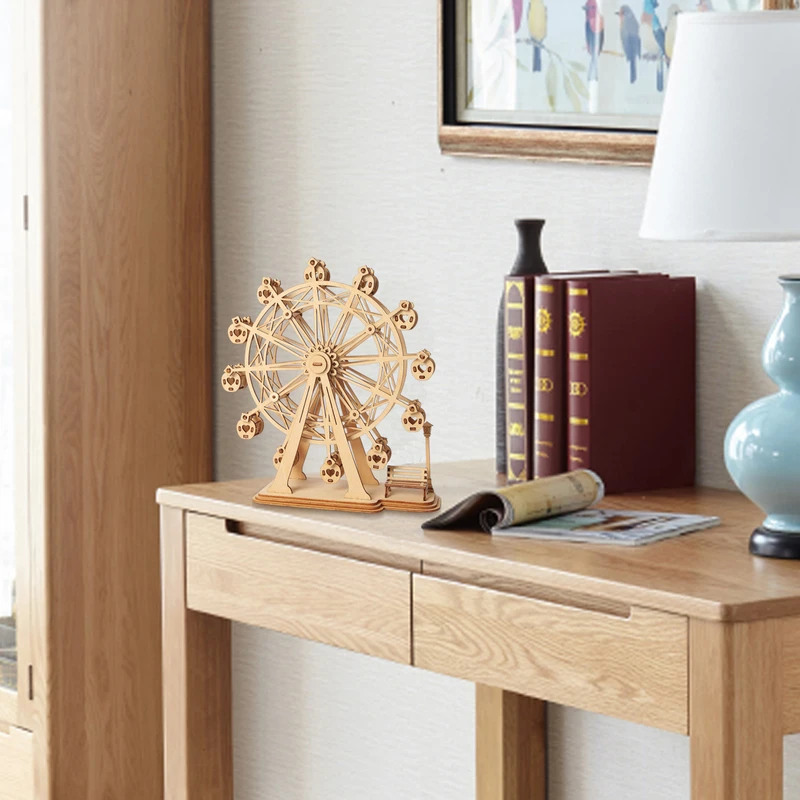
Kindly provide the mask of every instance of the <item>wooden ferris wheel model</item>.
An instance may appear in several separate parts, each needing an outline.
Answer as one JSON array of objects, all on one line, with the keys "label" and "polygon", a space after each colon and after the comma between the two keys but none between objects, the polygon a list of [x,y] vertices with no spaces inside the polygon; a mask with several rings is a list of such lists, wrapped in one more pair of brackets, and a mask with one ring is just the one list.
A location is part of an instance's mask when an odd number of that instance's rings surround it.
[{"label": "wooden ferris wheel model", "polygon": [[[241,439],[251,439],[263,432],[265,419],[285,435],[273,458],[278,475],[254,499],[258,503],[375,512],[386,508],[421,511],[434,510],[441,504],[431,485],[429,438],[431,427],[419,402],[401,395],[409,368],[415,380],[429,380],[436,366],[428,350],[408,354],[403,335],[418,323],[413,303],[403,300],[393,312],[375,297],[379,281],[370,267],[360,267],[351,285],[333,282],[325,263],[312,258],[304,274],[305,282],[284,291],[278,280],[264,278],[256,296],[265,307],[256,319],[235,316],[227,332],[232,343],[245,346],[243,362],[224,369],[222,385],[229,393],[248,389],[256,407],[241,416],[236,428]],[[426,467],[390,467],[391,448],[377,427],[397,405],[402,408],[402,424],[408,432],[423,432],[426,442]],[[312,443],[328,450],[318,478],[307,478],[302,469]],[[387,467],[387,480],[382,486],[373,473]],[[337,484],[344,477],[347,489]]]}]

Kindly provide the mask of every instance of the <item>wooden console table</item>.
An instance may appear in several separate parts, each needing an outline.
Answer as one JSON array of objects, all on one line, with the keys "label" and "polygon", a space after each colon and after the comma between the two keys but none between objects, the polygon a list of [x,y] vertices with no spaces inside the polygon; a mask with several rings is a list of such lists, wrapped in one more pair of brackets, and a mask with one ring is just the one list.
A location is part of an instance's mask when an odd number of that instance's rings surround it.
[{"label": "wooden console table", "polygon": [[[478,800],[545,800],[545,702],[555,702],[691,736],[692,800],[779,800],[783,795],[782,735],[800,731],[800,563],[754,559],[747,552],[748,536],[762,516],[745,498],[730,492],[694,489],[609,498],[609,507],[661,509],[722,516],[722,527],[636,549],[495,539],[486,534],[421,531],[421,515],[386,512],[375,515],[257,507],[250,501],[263,479],[160,489],[162,532],[164,694],[167,800],[232,800],[230,620],[234,620],[473,681],[477,688]],[[436,466],[432,479],[446,506],[494,480],[489,461]]]}]

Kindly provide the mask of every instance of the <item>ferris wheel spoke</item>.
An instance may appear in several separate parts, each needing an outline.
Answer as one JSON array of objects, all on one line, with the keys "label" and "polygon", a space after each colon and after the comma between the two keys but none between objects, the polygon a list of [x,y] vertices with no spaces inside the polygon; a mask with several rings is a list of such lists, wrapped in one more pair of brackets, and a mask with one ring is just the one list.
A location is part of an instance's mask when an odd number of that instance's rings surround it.
[{"label": "ferris wheel spoke", "polygon": [[249,373],[270,372],[289,370],[304,370],[304,362],[300,361],[287,361],[285,362],[280,362],[264,363],[256,365],[250,365],[244,370]]},{"label": "ferris wheel spoke", "polygon": [[290,342],[283,338],[276,336],[272,333],[263,329],[258,329],[255,336],[264,338],[267,342],[285,350],[298,358],[304,358],[306,354],[304,350],[297,346],[295,342]]},{"label": "ferris wheel spoke", "polygon": [[281,389],[278,393],[279,398],[284,398],[300,386],[307,381],[308,377],[305,373],[301,373],[284,386]]},{"label": "ferris wheel spoke", "polygon": [[[369,425],[370,421],[369,414],[365,413],[361,403],[356,394],[348,384],[335,377],[332,381],[338,390],[339,398],[345,412],[356,412],[359,416],[363,425],[362,430]],[[358,426],[358,420],[350,420],[352,424]]]},{"label": "ferris wheel spoke", "polygon": [[322,324],[319,292],[315,283],[313,289],[312,301],[314,325],[314,338],[316,343],[323,341],[322,336]]},{"label": "ferris wheel spoke", "polygon": [[355,291],[351,289],[349,298],[347,302],[344,306],[336,325],[329,339],[329,344],[338,347],[344,339],[348,332],[353,320],[356,315],[354,306],[358,300],[358,296]]},{"label": "ferris wheel spoke", "polygon": [[288,414],[279,406],[269,409],[275,412],[281,419],[284,430],[288,430],[290,426],[291,422],[292,414]]},{"label": "ferris wheel spoke", "polygon": [[292,317],[292,322],[300,338],[304,340],[305,344],[309,347],[313,347],[316,343],[314,333],[302,315],[302,313],[299,313]]},{"label": "ferris wheel spoke", "polygon": [[300,347],[303,350],[313,347],[314,341],[313,335],[303,317],[301,312],[298,312],[296,305],[294,304],[290,306],[284,306],[291,315],[284,320],[284,324],[281,330],[282,333],[291,327],[295,334],[298,341],[293,343]]},{"label": "ferris wheel spoke", "polygon": [[407,405],[410,402],[398,394],[397,396],[385,391],[382,387],[380,383],[374,381],[356,370],[349,367],[343,370],[350,382],[359,386],[372,394],[376,394],[392,402],[398,401],[403,402]]},{"label": "ferris wheel spoke", "polygon": [[[313,346],[314,342],[313,336],[309,338],[303,328],[304,321],[302,318],[302,312],[297,314],[299,303],[296,299],[291,299],[278,296],[275,300],[275,308],[282,311],[281,319],[284,323],[282,331],[291,326],[294,330],[299,340],[299,344],[305,348]],[[305,328],[309,329],[306,323]],[[277,315],[272,318],[276,319]]]},{"label": "ferris wheel spoke", "polygon": [[305,347],[314,347],[314,342],[313,333],[305,321],[302,316],[293,316],[291,319],[291,324],[297,334],[298,338]]},{"label": "ferris wheel spoke", "polygon": [[352,337],[339,347],[337,348],[340,358],[346,356],[354,349],[367,340],[374,337],[379,338],[385,343],[389,341],[380,335],[380,328],[384,326],[387,321],[374,326],[374,328],[371,332],[367,327],[361,332]]},{"label": "ferris wheel spoke", "polygon": [[361,333],[353,337],[338,349],[340,357],[347,357],[351,351],[355,349],[368,338],[374,338],[380,346],[380,353],[377,355],[400,358],[404,356],[400,353],[405,348],[398,348],[397,344],[393,341],[391,336],[387,336],[381,331],[389,322],[388,318],[373,326],[373,333],[368,333],[366,329]]},{"label": "ferris wheel spoke", "polygon": [[349,291],[349,296],[346,302],[341,304],[340,314],[326,342],[330,346],[336,346],[346,334],[346,330],[349,326],[352,320],[352,307],[357,298],[356,294],[351,287]]},{"label": "ferris wheel spoke", "polygon": [[414,360],[418,355],[415,353],[413,354],[399,355],[389,355],[373,354],[349,356],[343,359],[342,363],[346,366],[359,366],[389,363],[387,362]]},{"label": "ferris wheel spoke", "polygon": [[366,404],[361,405],[357,397],[353,395],[359,407],[359,412],[364,425],[364,429],[369,430],[381,412],[383,408],[387,406],[391,407],[393,403],[390,399],[376,395],[372,395]]}]

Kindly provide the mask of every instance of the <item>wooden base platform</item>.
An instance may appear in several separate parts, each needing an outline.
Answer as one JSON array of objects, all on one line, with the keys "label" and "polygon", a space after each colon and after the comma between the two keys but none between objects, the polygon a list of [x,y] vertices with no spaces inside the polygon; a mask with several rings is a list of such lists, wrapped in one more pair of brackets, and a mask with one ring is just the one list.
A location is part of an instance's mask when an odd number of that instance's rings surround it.
[{"label": "wooden base platform", "polygon": [[252,498],[257,504],[280,506],[310,508],[326,510],[340,510],[361,513],[375,513],[386,510],[429,512],[439,509],[441,505],[441,499],[433,490],[429,490],[427,500],[423,501],[421,489],[393,488],[389,498],[384,498],[384,484],[365,487],[370,496],[370,500],[345,499],[346,485],[344,480],[337,484],[331,485],[318,478],[309,478],[304,481],[292,481],[292,494],[277,494],[268,491],[268,485]]}]

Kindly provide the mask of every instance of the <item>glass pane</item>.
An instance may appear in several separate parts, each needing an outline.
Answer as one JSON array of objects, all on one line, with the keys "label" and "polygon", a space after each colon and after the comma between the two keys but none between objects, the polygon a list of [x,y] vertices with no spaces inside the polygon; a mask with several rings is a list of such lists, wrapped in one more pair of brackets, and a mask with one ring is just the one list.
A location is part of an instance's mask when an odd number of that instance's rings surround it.
[{"label": "glass pane", "polygon": [[[13,322],[14,316],[13,291],[12,202],[13,197],[12,178],[12,25],[7,24],[0,28],[0,686],[16,688],[16,636],[14,595],[15,577],[14,472],[14,396],[13,381],[14,349]],[[0,6],[5,20],[12,19],[12,0],[0,0]]]}]

